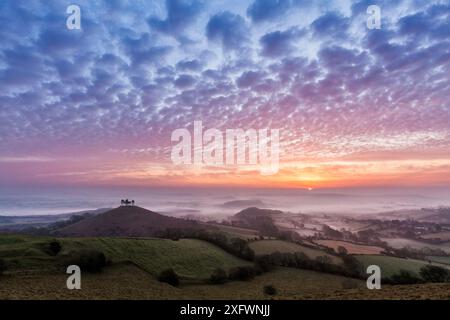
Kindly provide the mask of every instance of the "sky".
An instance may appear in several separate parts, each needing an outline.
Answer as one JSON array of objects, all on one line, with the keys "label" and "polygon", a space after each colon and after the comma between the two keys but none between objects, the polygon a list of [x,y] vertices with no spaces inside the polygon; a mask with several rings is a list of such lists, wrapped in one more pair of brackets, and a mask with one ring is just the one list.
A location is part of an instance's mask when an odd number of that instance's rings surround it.
[{"label": "sky", "polygon": [[[449,186],[450,180],[450,1],[365,1],[248,0],[82,1],[24,1],[2,0],[0,6],[0,186],[122,186],[231,186],[305,188],[376,186]],[[194,167],[187,165],[175,165],[171,160],[171,133],[178,128],[192,128],[194,121],[202,121],[204,128],[231,129],[280,129],[280,167],[277,174],[264,176],[253,166]],[[81,9],[81,30],[68,30],[66,7],[76,3]],[[374,4],[381,8],[381,29],[367,29],[367,7]]]}]

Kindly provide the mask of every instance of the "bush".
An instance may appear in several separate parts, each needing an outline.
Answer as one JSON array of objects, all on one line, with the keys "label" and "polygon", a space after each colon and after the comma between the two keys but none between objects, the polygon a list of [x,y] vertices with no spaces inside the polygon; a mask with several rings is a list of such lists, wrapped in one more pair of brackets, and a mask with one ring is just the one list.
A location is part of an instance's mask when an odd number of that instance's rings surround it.
[{"label": "bush", "polygon": [[346,271],[351,275],[358,277],[360,277],[363,273],[363,267],[362,263],[357,260],[354,256],[346,255],[342,256],[342,257]]},{"label": "bush", "polygon": [[93,273],[101,272],[106,265],[106,258],[103,252],[96,250],[91,250],[85,249],[87,250],[71,251],[66,259],[65,264],[66,267],[70,265],[75,265],[79,266],[81,270]]},{"label": "bush", "polygon": [[318,262],[322,264],[332,264],[333,261],[332,260],[329,256],[318,256],[314,259]]},{"label": "bush", "polygon": [[49,242],[47,246],[46,251],[49,255],[53,256],[57,256],[60,251],[61,251],[62,247],[59,241],[55,240],[53,240]]},{"label": "bush", "polygon": [[242,267],[237,267],[230,269],[229,274],[229,279],[232,280],[247,281],[253,279],[257,273],[255,267],[249,266],[240,266]]},{"label": "bush", "polygon": [[161,282],[163,282],[171,285],[177,287],[179,284],[180,283],[179,278],[175,271],[173,269],[169,268],[169,269],[164,270],[159,274],[158,279]]},{"label": "bush", "polygon": [[5,260],[4,260],[0,258],[0,276],[7,270],[7,266]]},{"label": "bush", "polygon": [[438,266],[428,265],[423,267],[422,267],[420,271],[420,276],[422,277],[425,282],[440,283],[450,281],[450,271],[447,269]]},{"label": "bush", "polygon": [[225,283],[227,279],[227,275],[226,271],[220,268],[217,268],[211,275],[209,281],[210,283],[215,284],[221,284]]},{"label": "bush", "polygon": [[344,256],[348,255],[348,251],[345,247],[341,246],[339,246],[338,245],[337,250],[338,255],[343,256]]},{"label": "bush", "polygon": [[268,255],[260,255],[262,256],[257,256],[255,259],[255,264],[259,269],[262,272],[266,272],[270,271],[274,269],[274,264],[272,261],[271,257]]},{"label": "bush", "polygon": [[421,279],[414,274],[406,270],[400,270],[399,273],[393,275],[389,278],[387,282],[393,284],[405,285],[408,284],[416,284],[421,282]]},{"label": "bush", "polygon": [[272,285],[268,285],[264,286],[263,290],[264,294],[268,295],[273,296],[277,294],[277,292],[276,288]]}]

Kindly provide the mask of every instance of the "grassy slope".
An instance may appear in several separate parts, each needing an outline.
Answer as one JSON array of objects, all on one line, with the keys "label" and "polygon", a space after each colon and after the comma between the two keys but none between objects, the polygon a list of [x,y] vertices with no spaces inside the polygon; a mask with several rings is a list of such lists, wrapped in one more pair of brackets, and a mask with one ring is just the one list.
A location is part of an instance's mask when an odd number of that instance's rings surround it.
[{"label": "grassy slope", "polygon": [[234,282],[219,286],[206,285],[184,286],[180,288],[175,288],[155,280],[151,275],[131,265],[117,265],[107,268],[100,274],[87,274],[82,276],[82,290],[67,290],[65,286],[67,277],[63,274],[47,275],[27,275],[20,277],[6,276],[0,280],[0,299],[129,299],[261,299],[267,299],[262,290],[264,285],[272,284],[279,290],[275,299],[420,299],[450,299],[450,284],[431,284],[407,286],[383,286],[381,290],[367,290],[364,286],[364,282],[352,280],[360,289],[342,290],[342,283],[349,280],[345,278],[308,271],[282,268],[259,277],[249,282]]},{"label": "grassy slope", "polygon": [[96,248],[104,252],[108,257],[112,258],[113,262],[127,260],[132,261],[145,270],[155,275],[167,268],[172,267],[181,277],[204,278],[209,277],[213,270],[219,267],[227,269],[241,265],[247,265],[249,263],[226,252],[214,245],[204,241],[192,239],[183,239],[176,241],[161,239],[149,239],[145,240],[137,239],[91,238],[93,239],[63,239],[62,242],[66,250],[85,247]]},{"label": "grassy slope", "polygon": [[[57,264],[55,258],[49,256],[42,250],[51,238],[19,236],[0,236],[0,256],[6,258],[9,263],[17,262],[14,266],[0,281],[0,299],[72,299],[179,299],[183,298],[212,299],[261,299],[266,298],[263,293],[263,287],[268,284],[272,284],[278,289],[280,297],[288,298],[294,295],[307,298],[309,294],[330,290],[340,290],[346,278],[311,271],[281,268],[257,277],[249,282],[231,282],[224,285],[185,285],[180,288],[174,288],[166,284],[160,283],[151,275],[171,266],[181,275],[188,277],[205,278],[217,267],[227,269],[235,266],[249,263],[228,254],[215,246],[203,241],[188,239],[177,241],[158,239],[83,238],[79,239],[65,238],[59,239],[64,247],[60,256],[77,249],[90,248],[102,250],[115,264],[99,274],[82,274],[82,291],[70,291],[65,288],[67,276],[62,270],[51,269]],[[140,267],[127,262],[131,261]]]},{"label": "grassy slope", "polygon": [[302,252],[308,256],[309,258],[314,259],[319,256],[327,256],[331,258],[334,263],[338,264],[342,262],[340,258],[326,253],[326,252],[317,249],[313,249],[293,243],[279,240],[258,240],[250,243],[250,247],[254,250],[257,255],[269,254],[277,251],[283,253],[289,253]]},{"label": "grassy slope", "polygon": [[447,265],[450,265],[450,257],[448,256],[427,256],[426,258],[431,261]]},{"label": "grassy slope", "polygon": [[[263,290],[264,285],[273,284],[279,290],[276,298],[285,299],[299,298],[304,299],[310,299],[317,295],[342,289],[343,282],[349,280],[343,277],[319,273],[311,271],[283,268],[267,273],[250,281],[242,282],[230,282],[223,285],[184,285],[179,288],[175,288],[159,282],[153,277],[133,265],[119,264],[106,268],[101,274],[83,274],[82,279],[82,289],[71,291],[66,289],[66,282],[67,276],[63,274],[32,274],[19,277],[7,276],[0,280],[0,299],[222,299],[226,300],[233,299],[266,299],[270,297],[264,295]],[[354,284],[360,288],[364,287],[364,281],[352,280]]]},{"label": "grassy slope", "polygon": [[340,246],[346,248],[349,254],[379,254],[384,251],[384,249],[380,247],[360,244],[352,243],[352,242],[333,240],[315,240],[314,242],[323,246],[331,248],[337,251]]},{"label": "grassy slope", "polygon": [[381,240],[387,242],[389,246],[390,246],[394,248],[403,248],[409,246],[413,248],[420,249],[426,248],[426,247],[434,249],[440,249],[450,254],[450,242],[439,244],[429,244],[427,243],[414,240],[402,238],[381,238]]},{"label": "grassy slope", "polygon": [[450,283],[443,283],[433,284],[429,284],[411,285],[398,285],[394,286],[382,285],[381,290],[354,289],[350,290],[343,290],[332,292],[325,292],[315,295],[313,299],[326,300],[403,300],[450,300]]},{"label": "grassy slope", "polygon": [[288,268],[277,268],[276,270],[263,274],[248,282],[230,282],[220,286],[202,285],[189,286],[182,288],[185,294],[200,299],[260,299],[269,298],[263,294],[263,287],[267,285],[273,285],[278,291],[276,299],[293,299],[294,297],[298,299],[311,299],[316,294],[323,292],[333,292],[336,290],[342,290],[343,284],[350,281],[359,288],[363,288],[366,282],[334,275],[321,273],[312,271]]},{"label": "grassy slope", "polygon": [[[214,245],[203,241],[191,239],[183,239],[179,241],[160,239],[133,239],[111,238],[64,238],[60,239],[63,249],[60,255],[64,255],[72,250],[83,249],[94,249],[101,250],[110,259],[114,262],[131,261],[143,269],[155,275],[167,268],[173,268],[181,277],[196,278],[207,278],[215,268],[221,267],[225,269],[241,265],[245,265],[249,263],[226,252]],[[49,239],[40,237],[0,236],[0,256],[7,259],[13,270],[36,269],[48,269],[57,264],[55,258],[48,256],[42,249]]]},{"label": "grassy slope", "polygon": [[43,250],[48,242],[51,238],[43,237],[39,237],[8,235],[0,235],[0,258],[4,258],[8,263],[10,269],[17,270],[26,270],[43,269],[54,263],[55,259],[44,252]]},{"label": "grassy slope", "polygon": [[[18,276],[13,270],[0,279],[0,299],[187,299],[267,299],[262,290],[265,285],[272,284],[278,289],[277,299],[364,299],[435,298],[444,299],[450,297],[450,285],[441,284],[433,285],[387,287],[383,290],[368,291],[364,289],[354,290],[342,290],[343,283],[350,281],[343,277],[303,270],[281,268],[257,277],[249,282],[232,282],[217,286],[209,285],[185,285],[178,289],[157,281],[151,274],[129,263],[120,263],[106,268],[101,274],[82,274],[82,290],[70,291],[65,288],[67,275],[60,271],[43,273],[40,269],[50,267],[55,261],[40,249],[50,238],[13,236],[0,236],[0,257],[6,257],[9,262],[17,260],[16,268],[27,269]],[[174,265],[178,272],[191,276],[203,277],[208,274],[211,268],[245,262],[227,254],[215,246],[196,240],[183,240],[175,242],[169,240],[153,239],[140,240],[132,239],[97,239],[62,239],[65,252],[78,248],[96,248],[102,250],[115,261],[131,260],[138,264],[142,263],[147,264],[146,269],[152,272]],[[423,261],[409,260],[379,256],[356,256],[367,264],[380,264],[385,271],[391,268],[418,268],[417,263],[423,266]],[[359,287],[364,288],[364,281],[350,280]]]},{"label": "grassy slope", "polygon": [[213,227],[222,232],[226,235],[231,238],[240,238],[245,240],[254,239],[258,237],[259,236],[259,232],[255,230],[251,229],[243,228],[239,227],[214,224]]},{"label": "grassy slope", "polygon": [[19,276],[8,274],[0,278],[0,299],[30,299],[34,300],[47,299],[119,299],[150,299],[158,295],[162,299],[168,299],[172,296],[177,299],[177,289],[163,283],[158,282],[156,279],[144,271],[132,265],[127,265],[121,264],[105,268],[103,272],[95,274],[82,273],[81,284],[81,290],[68,290],[66,286],[67,275],[62,272],[45,274],[45,273],[28,272]]},{"label": "grassy slope", "polygon": [[[419,275],[420,269],[429,263],[426,261],[411,259],[406,259],[388,256],[374,255],[354,255],[358,260],[362,262],[365,268],[370,265],[377,265],[381,267],[382,277],[389,277],[396,273],[398,273],[401,269],[409,271]],[[446,265],[436,264],[435,265],[444,266]]]}]

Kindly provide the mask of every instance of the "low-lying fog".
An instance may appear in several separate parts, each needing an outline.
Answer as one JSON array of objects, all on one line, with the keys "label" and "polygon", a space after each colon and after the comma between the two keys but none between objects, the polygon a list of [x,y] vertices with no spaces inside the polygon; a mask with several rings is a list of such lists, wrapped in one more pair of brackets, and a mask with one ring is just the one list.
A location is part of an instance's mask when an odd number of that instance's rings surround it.
[{"label": "low-lying fog", "polygon": [[137,205],[165,214],[177,216],[196,216],[220,218],[237,212],[250,206],[278,209],[286,211],[308,213],[332,213],[365,214],[403,209],[418,209],[424,207],[450,206],[450,188],[380,188],[299,190],[247,189],[225,188],[220,189],[210,188],[99,188],[42,188],[38,189],[26,188],[11,188],[9,189],[0,189],[0,215],[33,215],[66,213],[84,210],[119,206],[122,198],[134,199]]}]

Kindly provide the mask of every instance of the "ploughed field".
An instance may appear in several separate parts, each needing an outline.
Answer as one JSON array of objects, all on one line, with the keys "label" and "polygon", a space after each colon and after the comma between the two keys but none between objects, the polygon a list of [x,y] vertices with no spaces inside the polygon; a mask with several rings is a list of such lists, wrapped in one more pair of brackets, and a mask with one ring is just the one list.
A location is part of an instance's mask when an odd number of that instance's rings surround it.
[{"label": "ploughed field", "polygon": [[380,254],[385,250],[381,247],[359,244],[345,241],[331,240],[315,240],[315,243],[333,249],[337,252],[339,247],[343,247],[347,250],[348,254],[360,254],[375,255]]}]

